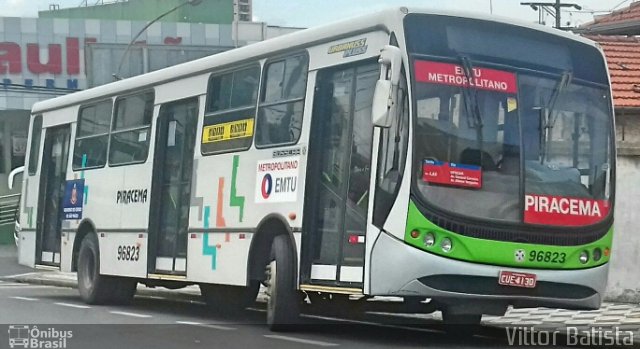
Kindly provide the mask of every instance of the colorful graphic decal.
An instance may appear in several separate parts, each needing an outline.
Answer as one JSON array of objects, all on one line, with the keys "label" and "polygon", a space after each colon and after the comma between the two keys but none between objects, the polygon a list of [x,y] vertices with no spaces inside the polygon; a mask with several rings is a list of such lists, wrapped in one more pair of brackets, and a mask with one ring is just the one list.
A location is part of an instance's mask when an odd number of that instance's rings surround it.
[{"label": "colorful graphic decal", "polygon": [[253,136],[254,123],[254,119],[246,119],[214,125],[204,126],[202,142],[204,144],[250,137]]},{"label": "colorful graphic decal", "polygon": [[[204,256],[212,256],[211,269],[216,271],[217,263],[217,250],[222,248],[221,243],[210,247],[209,235],[211,208],[210,206],[204,206],[204,226],[205,232],[203,235],[203,243],[202,252]],[[237,180],[237,173],[239,165],[239,156],[235,155],[233,159],[233,164],[231,190],[229,201],[230,207],[239,207],[239,221],[242,222],[244,209],[245,196],[237,196],[236,182]],[[225,178],[221,176],[218,180],[218,187],[216,201],[216,211],[215,224],[216,228],[226,228],[226,220],[224,216],[224,196]],[[224,242],[231,242],[231,233],[225,233],[225,238]],[[238,239],[246,239],[246,234],[240,234]]]},{"label": "colorful graphic decal", "polygon": [[255,203],[291,202],[295,202],[297,197],[299,166],[299,157],[290,157],[266,160],[258,162],[257,167],[255,198]]},{"label": "colorful graphic decal", "polygon": [[62,207],[63,215],[63,220],[75,220],[82,219],[83,204],[84,186],[84,179],[80,179],[78,180],[74,180],[66,181]]},{"label": "colorful graphic decal", "polygon": [[239,156],[235,155],[233,159],[232,181],[231,185],[230,204],[231,207],[239,207],[239,221],[241,222],[243,221],[243,217],[245,198],[244,196],[237,196],[237,184],[236,186],[237,178],[237,173],[239,165]]},{"label": "colorful graphic decal", "polygon": [[423,181],[431,183],[453,186],[467,188],[471,188],[478,189],[482,187],[482,170],[480,166],[468,165],[431,160],[425,160],[423,164]]},{"label": "colorful graphic decal", "polygon": [[416,60],[415,67],[416,81],[420,82],[453,86],[466,87],[471,87],[476,89],[500,92],[511,94],[515,94],[518,92],[516,75],[513,73],[486,68],[475,67],[472,69],[471,76],[467,76],[462,66],[454,64]]},{"label": "colorful graphic decal", "polygon": [[[84,195],[84,204],[87,205],[88,201],[89,191],[89,187],[85,182]],[[87,154],[83,154],[82,159],[82,168],[86,168],[87,164]],[[83,169],[81,172],[81,179],[85,180],[85,172]]]},{"label": "colorful graphic decal", "polygon": [[525,195],[525,206],[524,219],[525,223],[536,224],[566,226],[583,226],[598,223],[608,216],[610,208],[610,203],[606,200],[596,200],[584,198],[574,198],[558,196],[531,194]]},{"label": "colorful graphic decal", "polygon": [[[205,232],[203,235],[203,243],[202,252],[204,256],[212,256],[211,267],[212,270],[216,270],[217,264],[217,246],[210,246],[209,241],[209,233]],[[204,211],[204,229],[207,230],[209,229],[210,210],[210,206],[205,206]]]}]

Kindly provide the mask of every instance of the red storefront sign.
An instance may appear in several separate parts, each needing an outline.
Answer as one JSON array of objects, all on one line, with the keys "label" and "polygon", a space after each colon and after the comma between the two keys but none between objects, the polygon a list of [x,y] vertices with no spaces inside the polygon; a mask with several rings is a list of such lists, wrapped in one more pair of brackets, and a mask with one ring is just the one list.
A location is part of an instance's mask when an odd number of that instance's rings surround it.
[{"label": "red storefront sign", "polygon": [[475,88],[482,90],[494,91],[511,94],[516,94],[518,90],[517,83],[517,79],[514,73],[486,68],[476,67],[472,68],[471,76],[467,76],[462,66],[453,64],[437,62],[416,60],[415,67],[416,81],[424,83],[440,84],[444,85]]},{"label": "red storefront sign", "polygon": [[597,223],[609,215],[610,203],[606,200],[597,200],[582,198],[574,198],[558,196],[527,194],[525,197],[525,206],[524,219],[525,223],[564,226],[584,226]]},{"label": "red storefront sign", "polygon": [[452,186],[478,189],[482,187],[482,171],[480,166],[467,165],[430,160],[425,160],[423,164],[423,180],[426,182]]}]

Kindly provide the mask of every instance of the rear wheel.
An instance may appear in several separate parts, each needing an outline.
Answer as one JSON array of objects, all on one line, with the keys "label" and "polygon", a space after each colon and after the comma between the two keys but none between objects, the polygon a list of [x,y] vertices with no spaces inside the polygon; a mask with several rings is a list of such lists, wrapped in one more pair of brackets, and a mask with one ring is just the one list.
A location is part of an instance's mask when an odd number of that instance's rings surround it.
[{"label": "rear wheel", "polygon": [[79,292],[83,301],[89,304],[105,304],[112,303],[125,304],[130,302],[134,295],[137,283],[135,279],[108,276],[100,274],[100,256],[98,240],[95,234],[92,233],[85,236],[81,243],[78,259],[78,269],[77,276]]},{"label": "rear wheel", "polygon": [[287,235],[279,235],[274,238],[271,253],[272,257],[271,261],[267,267],[265,281],[267,288],[266,292],[268,296],[267,309],[267,321],[269,328],[273,331],[282,331],[290,329],[299,321],[300,307],[301,298],[295,286],[296,279],[293,249]]}]

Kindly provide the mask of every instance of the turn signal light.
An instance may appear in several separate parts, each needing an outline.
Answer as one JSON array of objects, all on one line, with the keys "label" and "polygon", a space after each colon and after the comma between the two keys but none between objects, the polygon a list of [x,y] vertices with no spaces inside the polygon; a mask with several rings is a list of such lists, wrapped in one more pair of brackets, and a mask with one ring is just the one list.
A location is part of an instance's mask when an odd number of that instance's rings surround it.
[{"label": "turn signal light", "polygon": [[419,238],[420,234],[421,233],[417,230],[412,230],[410,234],[412,238],[416,239]]}]

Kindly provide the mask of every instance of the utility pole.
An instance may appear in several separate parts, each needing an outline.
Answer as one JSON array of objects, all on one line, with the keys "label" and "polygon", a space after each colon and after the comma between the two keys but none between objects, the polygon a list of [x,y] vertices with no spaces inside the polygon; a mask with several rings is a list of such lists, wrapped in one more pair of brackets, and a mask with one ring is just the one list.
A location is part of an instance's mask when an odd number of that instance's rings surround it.
[{"label": "utility pole", "polygon": [[562,26],[561,13],[562,8],[574,8],[578,10],[582,10],[582,7],[580,5],[573,3],[561,3],[561,0],[555,0],[555,3],[543,2],[521,2],[521,5],[530,6],[534,10],[539,12],[539,21],[542,21],[543,15],[543,11],[546,12],[555,18],[555,27],[558,29],[565,30],[570,29]]}]

